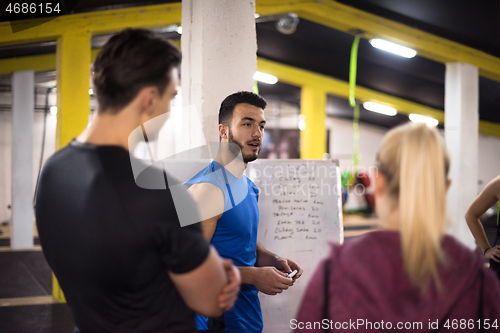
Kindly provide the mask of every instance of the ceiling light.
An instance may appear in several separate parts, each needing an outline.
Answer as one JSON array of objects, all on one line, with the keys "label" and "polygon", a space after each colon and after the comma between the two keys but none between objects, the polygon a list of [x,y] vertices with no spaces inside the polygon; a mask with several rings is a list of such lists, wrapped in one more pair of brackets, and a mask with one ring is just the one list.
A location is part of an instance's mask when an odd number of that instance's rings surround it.
[{"label": "ceiling light", "polygon": [[56,115],[57,113],[57,106],[51,106],[49,110],[50,114],[52,115]]},{"label": "ceiling light", "polygon": [[366,102],[362,104],[364,108],[369,111],[375,112],[389,116],[394,116],[397,114],[397,110],[394,108],[384,105],[372,102]]},{"label": "ceiling light", "polygon": [[305,130],[306,126],[306,124],[305,120],[300,120],[298,124],[299,131],[300,130],[302,131]]},{"label": "ceiling light", "polygon": [[156,29],[152,29],[155,31],[159,33],[167,33],[176,31],[176,30],[178,27],[177,23],[172,25],[166,26],[167,27],[163,27]]},{"label": "ceiling light", "polygon": [[260,17],[260,14],[255,13],[255,19],[256,19]]},{"label": "ceiling light", "polygon": [[436,127],[439,123],[439,121],[431,117],[421,115],[417,114],[410,114],[409,117],[410,120],[414,122],[421,122],[425,123],[429,126],[432,127]]},{"label": "ceiling light", "polygon": [[305,115],[301,114],[300,114],[298,118],[299,119],[298,123],[298,127],[301,131],[305,130],[306,126]]},{"label": "ceiling light", "polygon": [[182,27],[183,26],[179,26],[178,28],[177,26],[176,32],[181,35],[182,35],[183,30]]},{"label": "ceiling light", "polygon": [[274,84],[278,82],[278,78],[276,76],[256,71],[253,77],[254,80],[265,83],[270,84]]},{"label": "ceiling light", "polygon": [[93,89],[91,89],[93,88],[89,89],[89,94],[92,95],[93,95]]},{"label": "ceiling light", "polygon": [[412,49],[395,43],[380,39],[373,39],[369,41],[372,46],[379,49],[399,55],[406,58],[413,58],[417,53],[416,51]]}]

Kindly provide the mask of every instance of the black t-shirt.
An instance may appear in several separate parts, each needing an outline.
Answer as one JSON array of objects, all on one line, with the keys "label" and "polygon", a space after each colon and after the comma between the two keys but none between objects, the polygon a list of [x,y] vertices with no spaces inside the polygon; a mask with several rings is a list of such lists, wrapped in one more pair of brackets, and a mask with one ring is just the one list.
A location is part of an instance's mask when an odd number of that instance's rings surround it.
[{"label": "black t-shirt", "polygon": [[[81,332],[195,332],[194,314],[186,305],[167,274],[167,270],[176,273],[185,273],[197,268],[207,257],[209,250],[208,244],[203,237],[199,224],[180,227],[170,190],[155,190],[139,188],[135,183],[128,151],[116,146],[97,146],[74,141],[50,158],[44,166],[39,183],[36,205],[36,217],[41,244],[47,261],[58,279],[76,323]],[[184,191],[185,198],[185,202],[193,202],[188,193]]]}]

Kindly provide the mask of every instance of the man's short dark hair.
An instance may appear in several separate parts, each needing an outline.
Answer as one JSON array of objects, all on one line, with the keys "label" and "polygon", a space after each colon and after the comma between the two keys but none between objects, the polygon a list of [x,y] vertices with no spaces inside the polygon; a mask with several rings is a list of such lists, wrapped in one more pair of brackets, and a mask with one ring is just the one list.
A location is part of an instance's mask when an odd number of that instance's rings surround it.
[{"label": "man's short dark hair", "polygon": [[156,86],[162,95],[170,81],[169,74],[172,68],[178,66],[181,60],[181,53],[174,45],[167,41],[162,39],[152,31],[143,29],[132,29],[128,28],[111,37],[98,55],[93,66],[93,84],[99,106],[99,112],[103,111],[116,113],[132,101],[137,95],[141,89],[147,86]]},{"label": "man's short dark hair", "polygon": [[246,91],[240,91],[226,97],[221,104],[219,112],[219,124],[223,124],[229,127],[232,120],[233,111],[236,105],[242,103],[246,103],[260,108],[264,110],[267,105],[267,103],[264,98],[252,92]]}]

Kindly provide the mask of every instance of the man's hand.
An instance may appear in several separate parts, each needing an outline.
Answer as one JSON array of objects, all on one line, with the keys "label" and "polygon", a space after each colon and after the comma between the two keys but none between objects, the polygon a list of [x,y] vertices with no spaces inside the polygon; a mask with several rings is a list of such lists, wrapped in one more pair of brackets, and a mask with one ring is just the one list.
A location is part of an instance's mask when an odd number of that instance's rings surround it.
[{"label": "man's hand", "polygon": [[254,277],[254,281],[253,285],[260,291],[266,294],[271,295],[275,295],[282,292],[284,290],[288,289],[289,286],[293,285],[293,280],[290,278],[285,278],[288,274],[280,271],[274,267],[267,266],[257,268],[255,272],[256,276]]},{"label": "man's hand", "polygon": [[500,262],[500,245],[498,245],[494,247],[489,249],[485,252],[485,258],[491,259],[497,262]]},{"label": "man's hand", "polygon": [[275,263],[275,267],[280,270],[290,273],[295,270],[299,272],[294,276],[293,281],[297,279],[302,275],[303,271],[301,267],[298,264],[291,260],[279,257],[277,257]]},{"label": "man's hand", "polygon": [[241,282],[241,278],[239,270],[233,264],[231,260],[224,260],[223,263],[228,280],[228,284],[224,286],[220,295],[218,299],[219,307],[224,311],[229,311],[233,307],[235,302],[237,298],[240,287]]}]

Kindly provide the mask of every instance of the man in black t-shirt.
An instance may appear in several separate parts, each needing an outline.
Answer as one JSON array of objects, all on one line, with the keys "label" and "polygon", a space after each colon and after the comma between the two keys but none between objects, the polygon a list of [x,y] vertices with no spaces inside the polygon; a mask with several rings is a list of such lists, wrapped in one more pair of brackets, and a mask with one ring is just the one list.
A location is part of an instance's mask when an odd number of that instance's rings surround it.
[{"label": "man in black t-shirt", "polygon": [[[75,140],[52,156],[44,166],[40,180],[36,204],[36,219],[41,243],[46,259],[58,279],[74,318],[77,329],[81,332],[195,332],[194,312],[214,317],[231,308],[236,298],[240,282],[238,270],[228,261],[223,261],[204,239],[198,223],[181,228],[168,185],[166,190],[144,189],[136,185],[130,159],[128,137],[133,130],[151,119],[170,111],[170,101],[176,95],[177,67],[180,61],[180,53],[173,45],[158,38],[150,30],[128,29],[111,38],[95,60],[93,81],[99,105],[97,116],[89,127]],[[139,177],[153,177],[158,172],[161,179],[167,179],[163,171],[148,167]],[[175,193],[184,196],[183,203],[189,205],[194,203],[188,193]]]}]

